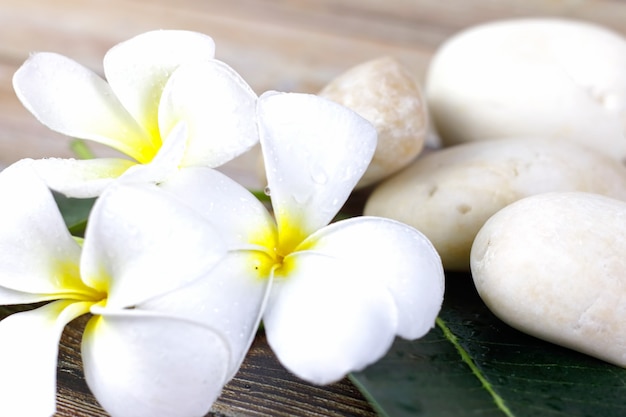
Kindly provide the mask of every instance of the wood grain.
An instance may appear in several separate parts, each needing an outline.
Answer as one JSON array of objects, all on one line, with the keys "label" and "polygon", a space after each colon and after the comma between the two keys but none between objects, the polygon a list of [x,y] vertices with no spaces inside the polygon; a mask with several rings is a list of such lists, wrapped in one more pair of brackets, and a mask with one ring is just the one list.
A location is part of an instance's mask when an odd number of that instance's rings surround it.
[{"label": "wood grain", "polygon": [[418,81],[423,81],[430,58],[438,46],[454,33],[475,24],[495,19],[530,16],[557,16],[590,20],[626,34],[626,4],[619,0],[472,0],[450,0],[445,2],[433,0],[228,0],[180,0],[176,2],[161,0],[3,0],[0,6],[0,166],[24,157],[71,156],[66,139],[42,127],[21,105],[12,91],[11,76],[31,51],[54,51],[68,56],[101,73],[103,54],[115,44],[144,31],[161,28],[177,28],[201,31],[214,37],[217,44],[217,57],[234,66],[258,93],[271,89],[306,92],[316,92],[335,76],[358,63],[385,55],[394,56],[410,68]]},{"label": "wood grain", "polygon": [[[32,51],[54,51],[68,56],[102,74],[103,54],[115,44],[141,32],[161,28],[174,28],[200,31],[213,36],[217,44],[217,57],[235,67],[258,93],[271,89],[306,92],[316,92],[336,75],[361,62],[384,55],[394,56],[409,67],[418,81],[424,81],[429,61],[438,46],[453,34],[472,25],[496,19],[532,16],[556,16],[586,20],[602,24],[626,35],[626,2],[618,0],[448,0],[228,0],[54,0],[3,0],[0,6],[0,167],[25,157],[70,156],[67,139],[41,126],[21,105],[14,94],[11,83],[11,76]],[[260,333],[240,371],[214,406],[211,416],[372,416],[374,412],[348,379],[326,387],[316,387],[305,383],[290,375],[278,362],[267,345],[264,335]],[[91,395],[83,379],[79,353],[81,331],[86,318],[70,323],[63,335],[60,349],[58,379],[58,416],[102,416],[106,415]],[[17,309],[11,307],[0,309],[0,318]],[[100,155],[109,154],[104,148],[95,148]]]}]

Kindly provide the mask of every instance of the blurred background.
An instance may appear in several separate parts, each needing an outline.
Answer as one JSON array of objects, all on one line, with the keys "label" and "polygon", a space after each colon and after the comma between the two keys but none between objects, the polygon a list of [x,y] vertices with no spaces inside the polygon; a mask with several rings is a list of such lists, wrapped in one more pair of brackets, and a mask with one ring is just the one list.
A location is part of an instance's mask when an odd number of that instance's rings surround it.
[{"label": "blurred background", "polygon": [[595,22],[626,35],[626,1],[617,0],[331,0],[142,0],[3,0],[0,4],[0,168],[23,157],[71,156],[67,140],[41,126],[22,106],[15,96],[11,83],[12,75],[32,51],[52,51],[66,55],[101,74],[103,56],[110,47],[139,33],[155,29],[187,29],[205,33],[216,39],[217,57],[235,68],[258,94],[270,89],[315,93],[335,76],[359,63],[385,55],[393,56],[409,68],[419,82],[423,81],[430,58],[440,44],[453,34],[469,26],[497,19],[534,16],[558,16]]}]

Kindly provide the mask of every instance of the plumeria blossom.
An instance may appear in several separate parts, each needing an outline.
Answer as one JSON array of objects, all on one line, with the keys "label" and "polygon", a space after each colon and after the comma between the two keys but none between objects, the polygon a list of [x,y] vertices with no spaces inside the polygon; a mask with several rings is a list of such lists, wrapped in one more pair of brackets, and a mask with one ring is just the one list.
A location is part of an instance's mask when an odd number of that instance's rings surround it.
[{"label": "plumeria blossom", "polygon": [[[86,381],[99,402],[113,416],[204,416],[239,365],[251,339],[238,336],[259,324],[256,315],[225,316],[206,300],[219,299],[222,306],[250,303],[257,310],[261,309],[267,287],[265,283],[248,283],[243,291],[237,291],[236,283],[228,283],[228,291],[219,292],[219,282],[210,286],[211,294],[204,294],[205,279],[211,279],[213,270],[219,269],[228,249],[218,230],[196,212],[169,197],[156,186],[112,185],[100,196],[91,213],[83,244],[79,244],[68,232],[50,191],[32,169],[32,160],[22,160],[0,173],[0,192],[4,198],[0,211],[0,305],[48,302],[35,309],[12,314],[0,322],[0,416],[53,416],[55,409],[56,371],[59,338],[65,325],[78,316],[91,312],[82,340],[82,356]],[[176,295],[183,289],[188,289],[185,299]],[[187,304],[194,304],[195,310],[190,312]],[[256,304],[242,297],[257,299]]]},{"label": "plumeria blossom", "polygon": [[[270,281],[270,296],[261,312],[269,344],[283,365],[299,377],[317,384],[330,383],[379,359],[389,348],[396,335],[409,339],[421,338],[433,325],[442,303],[444,288],[443,268],[437,252],[425,236],[411,227],[389,219],[370,217],[357,217],[329,224],[342,206],[369,163],[376,145],[376,134],[372,125],[349,109],[316,96],[268,92],[260,97],[257,104],[260,137],[275,220],[254,197],[236,183],[218,172],[204,168],[188,169],[161,184],[162,189],[175,195],[208,219],[220,220],[216,227],[229,230],[232,240],[229,245],[239,258],[230,270],[229,278],[240,274],[239,281]],[[233,309],[230,314],[233,319],[250,311]],[[196,189],[206,189],[204,193],[189,192]]]},{"label": "plumeria blossom", "polygon": [[[100,158],[91,160],[49,159],[38,161],[36,167],[52,188],[72,197],[90,197],[99,195],[107,184],[132,168],[159,160],[160,170],[150,169],[154,181],[160,181],[178,167],[195,166],[217,167],[241,154],[258,142],[255,114],[256,95],[240,76],[226,64],[214,58],[214,41],[206,35],[188,31],[162,30],[143,33],[115,46],[106,53],[103,64],[106,81],[92,71],[64,56],[53,53],[34,53],[16,72],[13,79],[14,90],[25,107],[41,122],[53,130],[72,137],[98,142],[113,148],[131,158]],[[187,129],[176,129],[183,122]]]}]

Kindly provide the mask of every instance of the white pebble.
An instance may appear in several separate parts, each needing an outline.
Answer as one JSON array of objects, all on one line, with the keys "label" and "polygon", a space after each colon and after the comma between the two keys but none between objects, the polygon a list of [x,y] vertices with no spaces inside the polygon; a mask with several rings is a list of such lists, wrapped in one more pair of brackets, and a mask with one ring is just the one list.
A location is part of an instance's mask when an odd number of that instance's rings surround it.
[{"label": "white pebble", "polygon": [[415,227],[429,238],[440,254],[445,268],[449,270],[468,270],[470,248],[476,233],[489,217],[505,206],[524,197],[549,191],[584,191],[607,195],[616,198],[626,200],[626,167],[611,158],[572,142],[523,138],[516,138],[469,143],[439,150],[420,158],[405,170],[380,184],[373,192],[367,202],[364,210],[365,214],[392,218]]},{"label": "white pebble", "polygon": [[372,160],[367,170],[356,187],[363,187],[374,183],[396,172],[410,163],[422,150],[427,133],[428,121],[426,108],[420,86],[412,77],[408,69],[392,58],[384,57],[357,65],[334,79],[320,91],[319,95],[350,108],[374,125],[378,134],[378,144]]},{"label": "white pebble", "polygon": [[456,35],[443,44],[433,57],[426,77],[425,88],[431,119],[445,145],[489,139],[517,136],[537,136],[553,138],[564,138],[586,144],[622,161],[626,160],[626,39],[607,29],[584,22],[555,19],[520,19],[485,24],[471,28]]},{"label": "white pebble", "polygon": [[478,292],[491,311],[505,322],[519,330],[545,340],[580,351],[626,368],[626,229],[626,203],[599,195],[583,193],[548,193],[523,199],[501,210],[487,221],[476,237],[471,254],[471,270]]}]

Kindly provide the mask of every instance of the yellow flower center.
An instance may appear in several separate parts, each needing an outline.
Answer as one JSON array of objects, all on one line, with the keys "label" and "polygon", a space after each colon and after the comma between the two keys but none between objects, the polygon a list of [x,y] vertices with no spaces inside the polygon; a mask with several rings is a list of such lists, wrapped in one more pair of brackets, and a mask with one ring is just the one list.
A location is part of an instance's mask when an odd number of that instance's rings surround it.
[{"label": "yellow flower center", "polygon": [[89,286],[81,279],[79,265],[69,262],[59,262],[54,268],[54,276],[58,287],[63,289],[58,295],[60,299],[64,299],[97,303],[106,301],[107,295],[107,291],[100,290]]},{"label": "yellow flower center", "polygon": [[133,137],[127,138],[127,140],[118,144],[114,147],[118,150],[135,159],[138,163],[145,164],[151,162],[158,152],[161,147],[162,143],[158,130],[156,133],[153,132],[145,137]]},{"label": "yellow flower center", "polygon": [[272,275],[277,278],[285,278],[293,271],[294,265],[293,259],[290,255],[297,251],[300,244],[306,236],[301,228],[290,225],[284,224],[282,228],[279,226],[278,231],[274,228],[263,231],[251,239],[251,244],[256,248],[253,262],[253,266],[257,275],[261,279],[266,279]]},{"label": "yellow flower center", "polygon": [[149,117],[145,120],[135,120],[129,117],[129,119],[121,122],[122,123],[118,130],[107,137],[102,137],[97,141],[113,148],[132,158],[137,162],[141,164],[146,164],[152,161],[160,149],[163,141],[156,116]]}]

